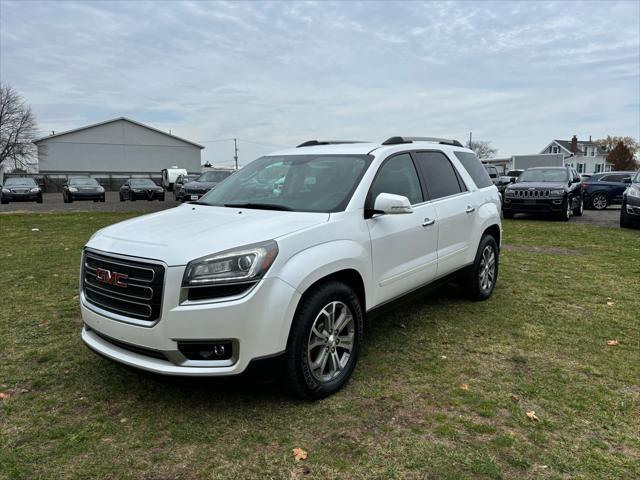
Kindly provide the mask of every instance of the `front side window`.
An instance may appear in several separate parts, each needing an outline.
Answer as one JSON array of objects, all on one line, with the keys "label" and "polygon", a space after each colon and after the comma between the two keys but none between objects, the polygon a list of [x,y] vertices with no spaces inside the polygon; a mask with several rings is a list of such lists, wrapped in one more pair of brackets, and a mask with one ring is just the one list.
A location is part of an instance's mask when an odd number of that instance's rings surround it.
[{"label": "front side window", "polygon": [[568,182],[568,170],[559,168],[553,169],[538,168],[540,169],[532,169],[524,171],[517,180],[517,183],[538,182]]},{"label": "front side window", "polygon": [[371,157],[367,155],[307,155],[268,156],[259,158],[227,178],[197,202],[204,205],[315,212],[335,212],[344,210],[355,189],[371,161]]},{"label": "front side window", "polygon": [[[491,186],[493,184],[489,175],[475,154],[468,152],[456,151],[455,155],[469,174],[478,188],[483,188]],[[513,174],[510,171],[509,176],[517,176],[520,172]]]},{"label": "front side window", "polygon": [[[445,197],[458,194],[467,190],[448,158],[443,154],[439,152],[417,152],[416,157],[418,165],[427,187],[427,192],[431,200],[434,200]],[[480,166],[484,171],[484,166]]]},{"label": "front side window", "polygon": [[376,199],[379,194],[384,193],[399,195],[407,197],[412,205],[423,202],[423,197],[419,179],[410,154],[404,153],[390,158],[381,166],[375,179],[372,184],[367,201],[367,208],[372,209]]}]

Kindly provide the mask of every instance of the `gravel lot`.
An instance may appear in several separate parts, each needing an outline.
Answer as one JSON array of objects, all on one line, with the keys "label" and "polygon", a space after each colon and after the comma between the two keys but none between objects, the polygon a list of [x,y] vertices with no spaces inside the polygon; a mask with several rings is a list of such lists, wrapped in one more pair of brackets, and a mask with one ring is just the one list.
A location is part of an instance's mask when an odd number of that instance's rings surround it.
[{"label": "gravel lot", "polygon": [[[91,201],[76,201],[71,204],[64,204],[61,193],[44,194],[43,203],[27,202],[11,203],[7,205],[0,205],[0,213],[11,212],[91,212],[125,212],[129,211],[142,212],[150,212],[162,210],[180,205],[180,203],[173,201],[173,192],[167,192],[165,202],[151,201],[119,202],[118,192],[106,192],[106,203],[95,203]],[[569,223],[591,224],[595,225],[619,228],[620,206],[613,206],[603,211],[585,210],[582,217],[573,217]],[[526,218],[531,220],[550,221],[549,217],[542,217],[520,214],[515,218]]]},{"label": "gravel lot", "polygon": [[47,193],[43,194],[43,203],[39,204],[32,202],[21,202],[11,203],[7,205],[0,205],[0,213],[9,212],[33,212],[46,213],[53,212],[57,213],[64,212],[122,212],[133,211],[150,212],[162,210],[180,205],[180,203],[173,200],[173,192],[166,192],[165,197],[165,201],[146,201],[138,200],[134,202],[128,201],[120,202],[118,192],[106,192],[106,199],[104,203],[89,201],[75,201],[70,204],[65,204],[61,193]]}]

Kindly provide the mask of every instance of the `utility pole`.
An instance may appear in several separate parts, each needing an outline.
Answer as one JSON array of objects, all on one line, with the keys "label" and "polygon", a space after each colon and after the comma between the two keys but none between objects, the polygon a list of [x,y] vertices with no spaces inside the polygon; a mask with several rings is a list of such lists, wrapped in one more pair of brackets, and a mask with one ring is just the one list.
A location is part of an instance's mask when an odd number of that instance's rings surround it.
[{"label": "utility pole", "polygon": [[234,147],[235,155],[234,153],[235,166],[236,172],[238,169],[238,155],[237,140],[238,139],[234,138]]},{"label": "utility pole", "polygon": [[468,144],[470,148],[472,141],[472,133],[470,130],[469,137],[469,142]]}]

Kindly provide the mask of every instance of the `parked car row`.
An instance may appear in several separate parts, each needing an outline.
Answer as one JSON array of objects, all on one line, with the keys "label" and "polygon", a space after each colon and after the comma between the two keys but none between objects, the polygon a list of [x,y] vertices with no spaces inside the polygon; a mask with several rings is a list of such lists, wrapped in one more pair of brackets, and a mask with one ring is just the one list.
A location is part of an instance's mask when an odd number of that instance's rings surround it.
[{"label": "parked car row", "polygon": [[43,203],[42,191],[37,182],[31,177],[9,177],[5,182],[0,189],[0,204],[8,204],[9,202],[22,201],[34,201],[38,203]]}]

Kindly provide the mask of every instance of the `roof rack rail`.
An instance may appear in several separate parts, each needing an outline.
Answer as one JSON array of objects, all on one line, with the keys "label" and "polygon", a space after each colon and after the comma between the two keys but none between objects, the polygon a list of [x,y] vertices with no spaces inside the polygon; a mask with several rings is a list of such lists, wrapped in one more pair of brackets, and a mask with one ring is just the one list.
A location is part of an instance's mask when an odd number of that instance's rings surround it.
[{"label": "roof rack rail", "polygon": [[342,141],[338,140],[328,141],[313,140],[309,140],[300,144],[296,148],[312,146],[329,145],[344,144],[368,143],[363,141]]},{"label": "roof rack rail", "polygon": [[460,147],[464,146],[458,141],[454,139],[448,139],[432,137],[407,137],[395,136],[391,137],[382,143],[382,145],[391,145],[407,143],[412,143],[418,141],[424,141]]}]

